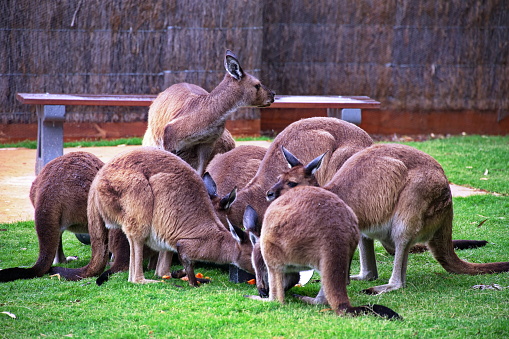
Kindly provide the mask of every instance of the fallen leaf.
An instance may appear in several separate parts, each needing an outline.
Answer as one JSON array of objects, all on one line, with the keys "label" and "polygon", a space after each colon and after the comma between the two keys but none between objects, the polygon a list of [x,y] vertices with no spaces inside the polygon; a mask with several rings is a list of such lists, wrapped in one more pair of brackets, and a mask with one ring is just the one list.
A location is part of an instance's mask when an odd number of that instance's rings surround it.
[{"label": "fallen leaf", "polygon": [[332,311],[332,309],[331,308],[328,308],[320,310],[320,312],[325,312]]},{"label": "fallen leaf", "polygon": [[488,219],[484,219],[484,220],[480,222],[477,226],[478,227],[482,226]]},{"label": "fallen leaf", "polygon": [[61,277],[60,274],[56,273],[58,274],[54,274],[49,276],[50,278],[57,277],[59,281],[60,279],[61,281]]},{"label": "fallen leaf", "polygon": [[485,169],[485,171],[483,175],[486,176],[488,175],[488,169]]},{"label": "fallen leaf", "polygon": [[15,314],[5,311],[1,312],[1,313],[5,314],[14,319],[15,319],[17,318]]},{"label": "fallen leaf", "polygon": [[484,177],[483,177],[478,180],[490,180],[488,178]]}]

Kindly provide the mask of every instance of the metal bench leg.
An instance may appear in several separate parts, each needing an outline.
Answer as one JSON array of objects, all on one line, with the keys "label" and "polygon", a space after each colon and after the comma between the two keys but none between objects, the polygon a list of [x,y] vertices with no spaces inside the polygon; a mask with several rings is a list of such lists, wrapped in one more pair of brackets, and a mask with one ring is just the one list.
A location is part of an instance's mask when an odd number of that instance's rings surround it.
[{"label": "metal bench leg", "polygon": [[340,109],[329,108],[328,110],[327,108],[327,113],[328,117],[336,117],[354,124],[359,125],[360,125],[361,121],[361,115],[362,117],[361,109],[354,109],[350,108]]},{"label": "metal bench leg", "polygon": [[65,118],[65,105],[37,105],[38,126],[37,149],[35,171],[36,176],[46,164],[53,159],[63,155],[63,125]]}]

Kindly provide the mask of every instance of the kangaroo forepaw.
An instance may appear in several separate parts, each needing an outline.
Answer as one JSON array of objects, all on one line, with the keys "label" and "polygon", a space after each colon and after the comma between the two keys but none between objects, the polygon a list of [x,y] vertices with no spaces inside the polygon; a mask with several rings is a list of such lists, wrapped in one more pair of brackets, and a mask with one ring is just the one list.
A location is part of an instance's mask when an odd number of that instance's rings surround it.
[{"label": "kangaroo forepaw", "polygon": [[375,286],[361,291],[362,293],[370,295],[376,295],[392,291],[403,287],[405,286],[397,284],[399,285],[384,284],[386,285]]},{"label": "kangaroo forepaw", "polygon": [[270,301],[268,298],[264,298],[259,296],[253,295],[244,295],[244,297],[250,299],[260,301],[265,301],[263,302]]},{"label": "kangaroo forepaw", "polygon": [[182,278],[186,276],[186,271],[184,269],[180,270],[171,272],[171,277],[174,278],[178,279]]},{"label": "kangaroo forepaw", "polygon": [[297,294],[293,294],[294,297],[299,299],[308,304],[315,305],[327,305],[328,303],[326,299],[318,297],[314,298],[306,296],[299,295]]}]

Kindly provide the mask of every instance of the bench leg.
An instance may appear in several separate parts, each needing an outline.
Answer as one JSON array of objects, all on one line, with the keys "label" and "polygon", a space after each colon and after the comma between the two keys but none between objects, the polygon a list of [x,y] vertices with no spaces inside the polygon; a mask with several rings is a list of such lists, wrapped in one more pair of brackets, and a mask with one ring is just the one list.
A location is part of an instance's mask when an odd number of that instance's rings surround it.
[{"label": "bench leg", "polygon": [[48,105],[42,106],[37,106],[38,126],[37,147],[35,171],[36,176],[46,164],[53,159],[63,155],[63,125],[65,118],[65,106],[61,105]]},{"label": "bench leg", "polygon": [[330,108],[328,109],[327,110],[327,116],[330,117],[335,117],[346,121],[357,125],[360,125],[361,121],[361,109],[350,109],[352,108],[338,109]]}]

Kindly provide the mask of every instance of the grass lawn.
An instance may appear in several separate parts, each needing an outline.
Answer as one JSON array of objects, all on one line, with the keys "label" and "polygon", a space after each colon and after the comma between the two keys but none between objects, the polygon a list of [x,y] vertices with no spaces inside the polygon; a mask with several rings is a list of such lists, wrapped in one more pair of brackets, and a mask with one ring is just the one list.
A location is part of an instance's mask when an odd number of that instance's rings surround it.
[{"label": "grass lawn", "polygon": [[[208,337],[215,338],[384,338],[388,337],[409,338],[465,338],[469,337],[502,338],[509,336],[509,288],[480,290],[471,287],[478,284],[509,286],[509,273],[479,276],[450,275],[428,253],[410,254],[406,288],[376,296],[370,296],[359,293],[362,289],[387,282],[391,274],[393,258],[386,253],[380,245],[376,247],[380,278],[376,281],[352,281],[348,288],[352,305],[377,303],[390,307],[404,317],[404,321],[387,321],[372,316],[356,317],[338,317],[325,306],[307,305],[292,297],[292,293],[315,295],[320,287],[319,282],[311,282],[303,287],[295,287],[287,295],[287,304],[281,305],[276,302],[264,303],[244,298],[248,294],[256,294],[255,286],[244,284],[235,284],[228,281],[228,272],[221,268],[201,265],[195,271],[210,277],[212,282],[197,288],[189,287],[186,282],[174,279],[156,284],[136,285],[127,282],[127,272],[113,275],[108,282],[99,287],[92,278],[77,282],[63,281],[47,276],[35,279],[0,284],[0,338],[70,337],[135,338],[198,338]],[[455,217],[453,238],[458,239],[484,239],[490,242],[485,248],[457,251],[460,258],[473,262],[509,261],[509,170],[509,138],[471,136],[429,141],[411,144],[435,157],[443,166],[451,181],[502,194],[454,198]],[[33,265],[38,255],[38,244],[32,221],[0,225],[0,268]],[[77,267],[85,265],[90,257],[90,247],[80,243],[73,234],[66,232],[64,236],[64,250],[67,255],[78,255],[80,260],[66,266]],[[359,271],[358,254],[353,259],[352,273]],[[146,272],[147,278],[154,278],[152,272]]]}]

